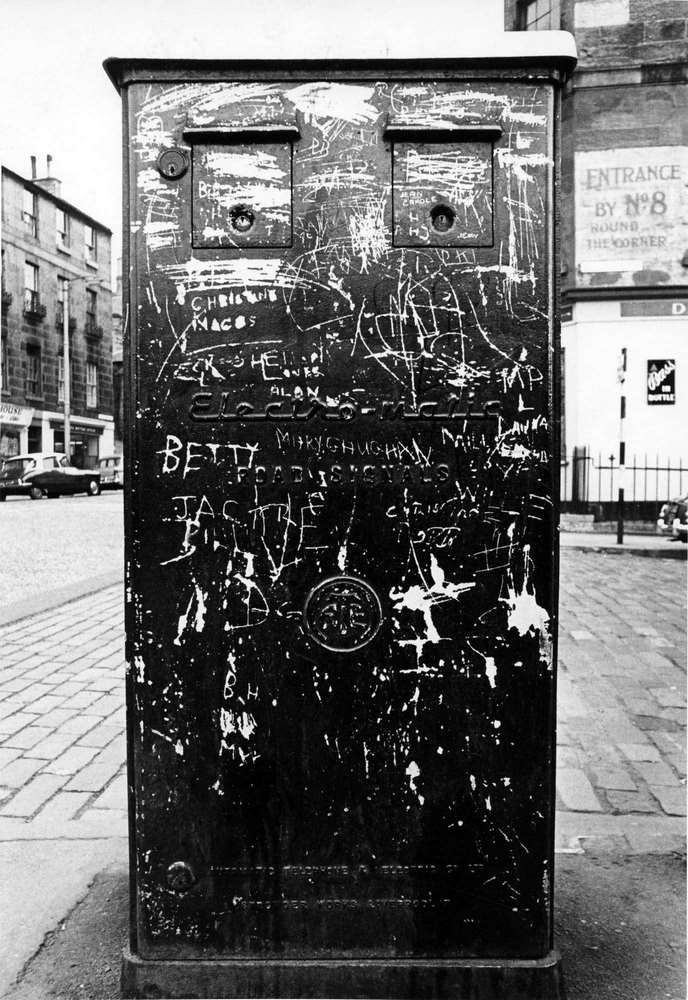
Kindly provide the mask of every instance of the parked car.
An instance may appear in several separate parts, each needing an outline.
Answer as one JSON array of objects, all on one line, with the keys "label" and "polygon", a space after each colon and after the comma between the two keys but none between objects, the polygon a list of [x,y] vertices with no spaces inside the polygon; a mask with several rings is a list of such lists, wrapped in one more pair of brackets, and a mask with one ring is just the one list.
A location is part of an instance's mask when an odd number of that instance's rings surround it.
[{"label": "parked car", "polygon": [[688,493],[664,503],[660,510],[657,522],[657,533],[670,535],[675,539],[686,543],[688,539]]},{"label": "parked car", "polygon": [[84,492],[91,496],[97,496],[100,491],[100,475],[99,471],[79,469],[71,465],[65,456],[55,453],[30,453],[4,459],[0,465],[0,501],[4,501],[8,495],[26,495],[35,500],[40,499],[45,496],[54,497],[64,494]]},{"label": "parked car", "polygon": [[110,456],[99,459],[99,468],[101,489],[110,488],[116,489],[123,488],[123,460],[122,456]]},{"label": "parked car", "polygon": [[684,496],[678,503],[672,525],[672,533],[674,538],[677,538],[684,543],[688,543],[688,496]]}]

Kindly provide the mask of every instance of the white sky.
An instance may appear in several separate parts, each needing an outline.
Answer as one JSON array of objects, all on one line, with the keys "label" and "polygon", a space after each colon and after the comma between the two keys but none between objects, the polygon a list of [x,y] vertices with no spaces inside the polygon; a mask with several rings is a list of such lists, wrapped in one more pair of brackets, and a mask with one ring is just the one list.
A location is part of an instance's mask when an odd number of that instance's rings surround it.
[{"label": "white sky", "polygon": [[53,155],[52,173],[61,179],[63,197],[114,230],[113,261],[121,250],[121,128],[120,99],[101,66],[106,57],[197,58],[249,58],[261,53],[275,58],[305,55],[326,57],[392,55],[447,55],[454,38],[458,48],[474,37],[489,53],[484,37],[503,29],[503,0],[288,0],[60,0],[0,0],[0,161],[23,176],[30,176],[30,155],[36,155],[38,176],[45,176],[45,154]]}]

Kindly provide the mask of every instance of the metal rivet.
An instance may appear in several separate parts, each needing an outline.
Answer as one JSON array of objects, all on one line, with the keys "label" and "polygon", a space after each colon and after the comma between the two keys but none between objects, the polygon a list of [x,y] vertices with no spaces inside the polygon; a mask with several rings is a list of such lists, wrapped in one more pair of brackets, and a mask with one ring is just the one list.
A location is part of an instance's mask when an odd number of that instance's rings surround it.
[{"label": "metal rivet", "polygon": [[192,869],[187,863],[179,861],[171,864],[168,868],[166,874],[166,878],[168,886],[172,891],[180,893],[188,891],[195,883],[196,879]]}]

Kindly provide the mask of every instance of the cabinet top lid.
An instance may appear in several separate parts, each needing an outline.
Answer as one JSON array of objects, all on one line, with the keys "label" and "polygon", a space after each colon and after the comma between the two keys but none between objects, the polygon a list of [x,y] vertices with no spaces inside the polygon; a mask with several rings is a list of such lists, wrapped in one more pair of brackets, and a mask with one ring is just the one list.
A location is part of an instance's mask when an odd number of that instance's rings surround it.
[{"label": "cabinet top lid", "polygon": [[462,37],[460,23],[442,24],[441,30],[429,30],[427,18],[417,31],[407,23],[391,25],[384,35],[329,31],[326,24],[317,23],[309,33],[272,35],[264,30],[259,36],[240,38],[234,58],[231,45],[225,46],[223,58],[109,58],[104,63],[105,70],[117,89],[134,82],[172,82],[213,80],[279,73],[289,77],[311,75],[315,72],[357,73],[414,70],[453,72],[476,69],[483,73],[522,69],[526,74],[531,67],[548,68],[568,76],[574,69],[577,57],[574,37],[565,31],[533,31],[495,32],[488,35]]}]

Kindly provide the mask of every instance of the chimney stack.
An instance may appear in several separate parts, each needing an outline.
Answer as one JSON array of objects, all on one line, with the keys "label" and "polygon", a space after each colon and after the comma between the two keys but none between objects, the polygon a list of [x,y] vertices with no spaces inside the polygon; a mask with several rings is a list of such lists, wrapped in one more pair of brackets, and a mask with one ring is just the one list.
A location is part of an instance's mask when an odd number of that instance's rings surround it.
[{"label": "chimney stack", "polygon": [[51,172],[52,164],[52,154],[46,154],[46,176],[43,178],[36,179],[35,164],[36,158],[32,156],[32,178],[36,184],[54,196],[61,197],[61,183],[59,179],[52,176]]}]

